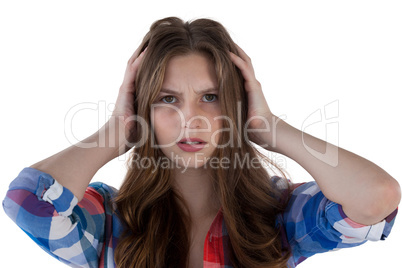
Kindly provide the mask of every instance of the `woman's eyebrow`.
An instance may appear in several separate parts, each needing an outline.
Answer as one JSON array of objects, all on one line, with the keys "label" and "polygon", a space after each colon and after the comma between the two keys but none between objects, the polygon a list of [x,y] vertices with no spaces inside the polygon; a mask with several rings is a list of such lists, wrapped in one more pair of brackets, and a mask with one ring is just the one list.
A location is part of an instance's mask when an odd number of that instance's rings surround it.
[{"label": "woman's eyebrow", "polygon": [[[215,87],[210,88],[204,89],[200,91],[196,91],[197,94],[199,95],[207,93],[214,93],[218,92],[218,89]],[[184,95],[180,92],[178,92],[174,90],[166,88],[162,88],[160,92],[161,93],[165,93],[172,94],[180,96]]]}]

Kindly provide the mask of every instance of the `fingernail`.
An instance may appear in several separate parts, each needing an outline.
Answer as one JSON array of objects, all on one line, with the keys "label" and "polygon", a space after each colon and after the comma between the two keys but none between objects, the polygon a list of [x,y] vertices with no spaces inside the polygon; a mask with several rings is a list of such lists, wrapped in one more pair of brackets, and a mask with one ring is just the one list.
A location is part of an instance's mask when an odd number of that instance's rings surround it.
[{"label": "fingernail", "polygon": [[140,54],[139,56],[141,56],[146,52],[147,48],[147,46]]}]

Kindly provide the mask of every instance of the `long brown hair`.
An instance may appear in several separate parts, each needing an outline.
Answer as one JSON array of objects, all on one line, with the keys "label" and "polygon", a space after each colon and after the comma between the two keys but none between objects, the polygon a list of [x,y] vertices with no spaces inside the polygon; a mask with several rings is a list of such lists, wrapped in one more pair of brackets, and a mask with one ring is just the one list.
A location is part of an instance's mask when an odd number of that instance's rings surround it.
[{"label": "long brown hair", "polygon": [[[135,113],[146,122],[150,122],[150,106],[158,95],[162,85],[167,64],[172,57],[192,53],[201,53],[209,57],[214,64],[219,86],[219,100],[222,114],[231,119],[231,123],[223,119],[223,128],[231,131],[223,131],[218,144],[230,144],[216,149],[213,156],[219,159],[229,158],[230,168],[206,169],[213,182],[215,193],[221,205],[224,221],[229,235],[228,248],[231,262],[234,267],[285,267],[289,254],[288,250],[282,247],[279,228],[275,225],[276,216],[284,210],[287,201],[280,198],[281,193],[273,183],[264,163],[277,168],[285,178],[286,174],[242,135],[247,118],[247,98],[241,73],[231,61],[228,51],[238,54],[236,47],[225,28],[218,22],[208,19],[198,19],[187,23],[176,17],[170,17],[155,21],[142,41],[141,50],[147,49],[135,82]],[[140,166],[133,163],[146,158],[156,161],[164,156],[160,148],[154,148],[151,143],[155,138],[150,125],[137,124],[135,136],[139,145],[134,147],[128,163],[128,172],[115,200],[116,210],[122,221],[124,228],[115,252],[115,262],[118,267],[165,268],[187,267],[189,255],[189,242],[188,231],[190,221],[188,210],[181,196],[173,188],[173,178],[170,168],[157,168]],[[254,161],[251,169],[249,161]],[[257,164],[255,158],[259,159]]]}]

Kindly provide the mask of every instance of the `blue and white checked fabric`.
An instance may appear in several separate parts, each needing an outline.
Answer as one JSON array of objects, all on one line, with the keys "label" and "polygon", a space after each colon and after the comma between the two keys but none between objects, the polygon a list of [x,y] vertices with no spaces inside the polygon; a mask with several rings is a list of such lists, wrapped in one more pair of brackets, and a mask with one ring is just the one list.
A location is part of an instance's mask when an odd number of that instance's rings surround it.
[{"label": "blue and white checked fabric", "polygon": [[[117,192],[113,187],[100,183],[93,183],[89,185],[83,198],[78,204],[76,197],[66,188],[61,185],[50,175],[32,168],[24,168],[10,186],[3,203],[3,208],[10,218],[32,239],[49,254],[72,267],[115,267],[114,258],[114,251],[122,230],[122,225],[119,219],[112,209],[113,199]],[[329,200],[324,195],[314,181],[295,185],[285,212],[277,217],[277,221],[282,231],[282,240],[283,246],[290,247],[292,255],[288,262],[288,267],[294,267],[307,258],[316,254],[344,248],[358,246],[369,240],[376,241],[386,239],[392,228],[397,213],[397,209],[380,223],[370,226],[362,225],[354,222],[346,216],[340,205]],[[207,235],[208,241],[204,246],[204,267],[223,267],[228,268],[232,267],[228,255],[228,235],[221,209],[216,216]],[[279,188],[284,179],[273,177]]]}]

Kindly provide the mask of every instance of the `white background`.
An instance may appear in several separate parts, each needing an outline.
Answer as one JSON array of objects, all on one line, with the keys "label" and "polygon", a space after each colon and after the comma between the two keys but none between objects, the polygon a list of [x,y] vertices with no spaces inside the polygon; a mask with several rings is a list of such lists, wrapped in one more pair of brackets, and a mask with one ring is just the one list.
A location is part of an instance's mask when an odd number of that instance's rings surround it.
[{"label": "white background", "polygon": [[[2,1],[0,7],[1,47],[0,51],[1,125],[1,197],[5,196],[8,185],[23,168],[39,161],[71,145],[72,141],[65,136],[65,119],[70,109],[80,103],[100,104],[100,110],[87,110],[76,114],[72,121],[73,133],[78,140],[93,134],[110,113],[101,107],[115,101],[128,59],[139,44],[153,21],[168,16],[177,16],[185,20],[206,17],[218,20],[228,29],[234,39],[252,59],[258,80],[262,83],[268,103],[275,114],[285,116],[288,123],[300,129],[311,114],[333,102],[339,116],[330,120],[332,124],[325,133],[325,121],[310,126],[306,131],[360,155],[377,164],[401,182],[400,157],[402,131],[400,126],[402,111],[399,93],[402,89],[402,4],[398,1],[274,1],[222,1],[146,1],[75,1]],[[401,221],[398,217],[393,230],[387,241],[371,242],[357,248],[317,255],[305,261],[300,267],[381,267],[393,266],[400,262],[402,230]],[[0,247],[0,267],[66,267],[39,249],[1,210]],[[116,159],[100,169],[93,180],[119,187],[125,172],[124,159]],[[279,160],[287,169],[294,181],[311,181],[311,176],[293,161],[279,156]]]}]

